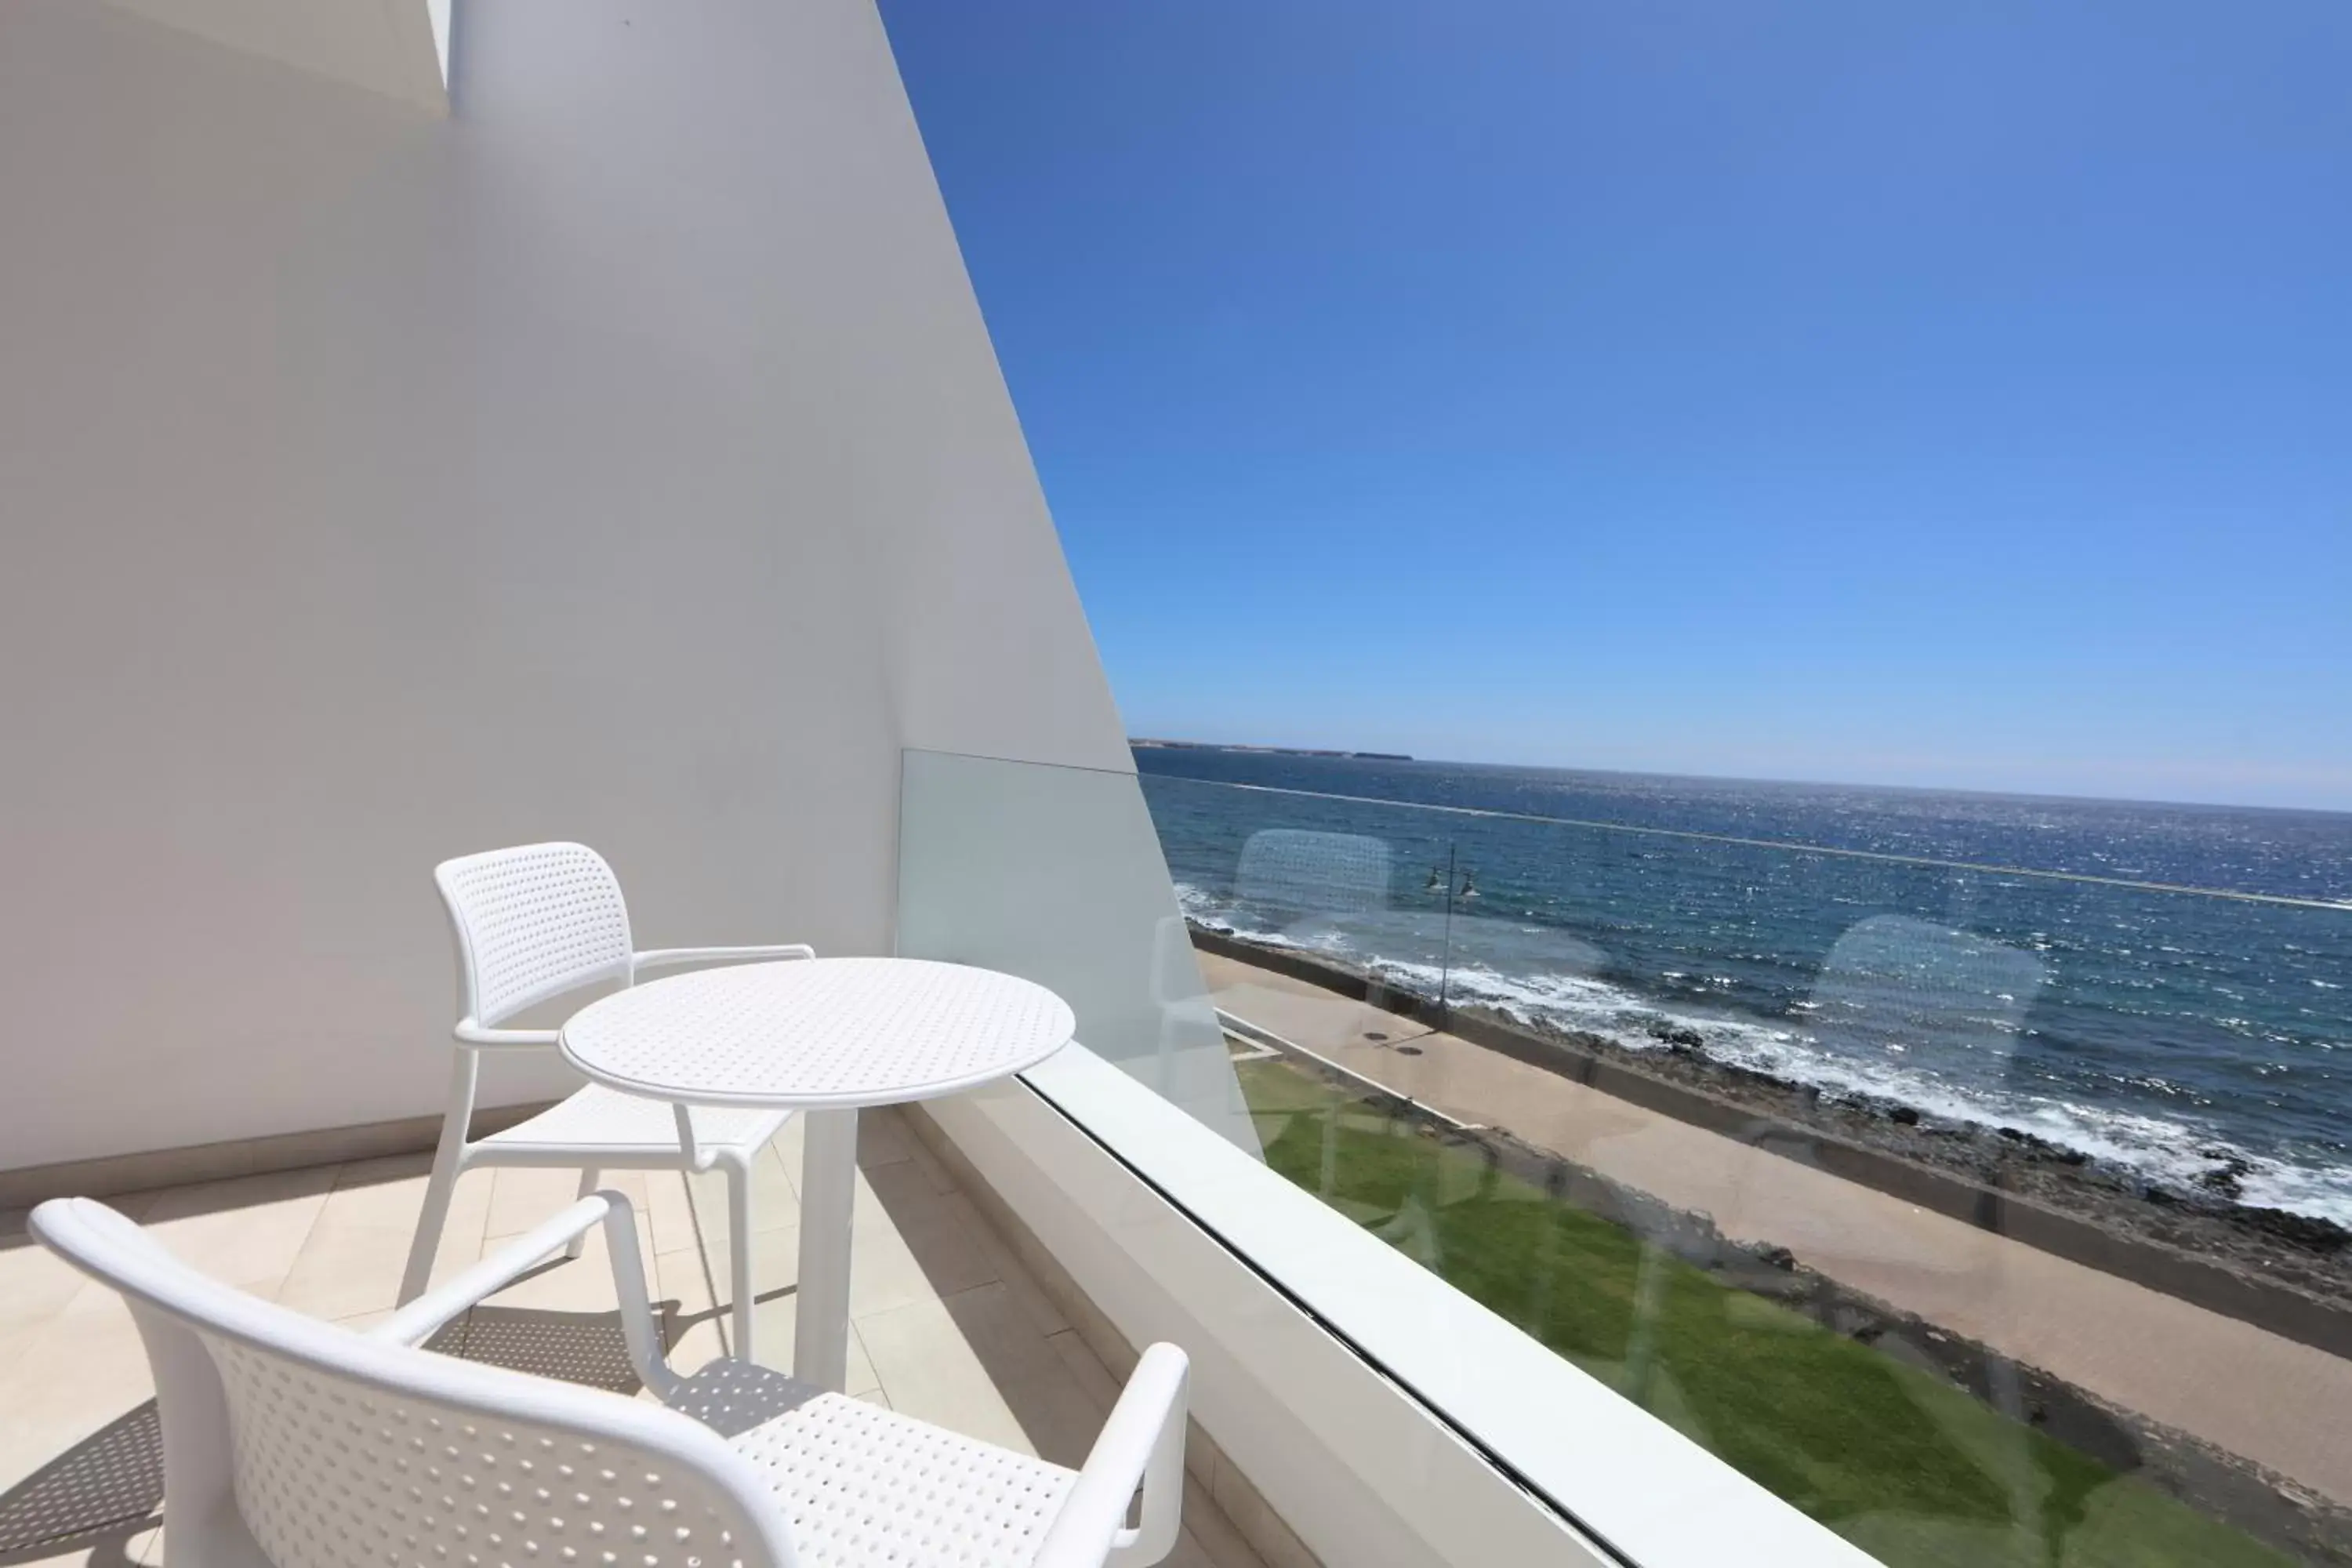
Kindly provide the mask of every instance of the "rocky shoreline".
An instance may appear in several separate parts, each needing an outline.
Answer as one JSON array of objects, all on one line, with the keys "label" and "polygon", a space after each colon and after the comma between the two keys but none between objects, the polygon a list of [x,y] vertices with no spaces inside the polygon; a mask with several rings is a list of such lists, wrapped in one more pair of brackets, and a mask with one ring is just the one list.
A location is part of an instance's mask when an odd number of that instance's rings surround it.
[{"label": "rocky shoreline", "polygon": [[1753,1106],[1760,1110],[2067,1214],[2110,1231],[2192,1254],[2244,1274],[2352,1310],[2352,1231],[2331,1221],[2235,1202],[2222,1190],[2165,1187],[2018,1129],[1938,1121],[1895,1101],[1830,1097],[1816,1089],[1729,1066],[1704,1055],[1704,1038],[1666,1040],[1660,1051],[1633,1051],[1599,1037],[1554,1031],[1495,1013],[1494,1020],[1513,1028],[1623,1058],[1638,1070]]},{"label": "rocky shoreline", "polygon": [[[1820,1149],[1854,1152],[1837,1173],[1895,1192],[1916,1172],[1940,1174],[1947,1182],[2011,1204],[2008,1219],[2042,1210],[2141,1251],[2179,1257],[2188,1274],[2205,1264],[2276,1300],[2301,1328],[2264,1323],[2341,1354],[2352,1341],[2352,1230],[2326,1220],[2233,1202],[2225,1164],[2200,1188],[2168,1188],[2016,1129],[1943,1121],[1895,1102],[1841,1097],[1722,1062],[1708,1055],[1703,1031],[1682,1025],[1660,1026],[1658,1047],[1634,1050],[1600,1035],[1551,1028],[1487,1006],[1449,1008],[1319,954],[1255,943],[1223,931],[1194,926],[1195,943],[1359,998],[1532,1062],[1722,1131],[1727,1115],[1753,1118],[1769,1147],[1772,1126],[1813,1134]],[[2024,1231],[2002,1219],[1962,1215],[1994,1229]],[[2223,1300],[2200,1299],[2200,1304],[2261,1321]],[[2143,1282],[2200,1299],[2158,1278]],[[1897,1194],[1933,1203],[1934,1197],[1902,1189]]]}]

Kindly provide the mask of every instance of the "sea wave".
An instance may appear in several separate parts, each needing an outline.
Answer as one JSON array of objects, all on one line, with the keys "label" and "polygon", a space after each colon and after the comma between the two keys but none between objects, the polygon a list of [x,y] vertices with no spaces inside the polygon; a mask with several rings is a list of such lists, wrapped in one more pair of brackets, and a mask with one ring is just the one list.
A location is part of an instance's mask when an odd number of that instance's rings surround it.
[{"label": "sea wave", "polygon": [[1692,1048],[1713,1059],[1842,1098],[1905,1105],[1943,1124],[2017,1130],[2151,1184],[2198,1192],[2217,1170],[2233,1173],[2239,1202],[2352,1225],[2352,1168],[2299,1163],[2248,1149],[2209,1124],[2047,1096],[1941,1066],[1916,1066],[1900,1045],[1882,1054],[1859,1052],[1826,1034],[1810,1005],[1797,1016],[1780,1021],[1658,1000],[1592,972],[1599,964],[1505,969],[1475,959],[1445,964],[1361,952],[1344,927],[1327,921],[1284,925],[1264,914],[1180,881],[1179,904],[1192,922],[1255,943],[1322,952],[1337,961],[1373,972],[1399,987],[1463,1005],[1486,1006],[1527,1025],[1599,1037],[1633,1052]]},{"label": "sea wave", "polygon": [[1174,882],[1180,911],[1190,923],[1207,930],[1242,938],[1260,945],[1277,947],[1298,947],[1305,946],[1271,922],[1255,917],[1252,912],[1224,901],[1183,880]]}]

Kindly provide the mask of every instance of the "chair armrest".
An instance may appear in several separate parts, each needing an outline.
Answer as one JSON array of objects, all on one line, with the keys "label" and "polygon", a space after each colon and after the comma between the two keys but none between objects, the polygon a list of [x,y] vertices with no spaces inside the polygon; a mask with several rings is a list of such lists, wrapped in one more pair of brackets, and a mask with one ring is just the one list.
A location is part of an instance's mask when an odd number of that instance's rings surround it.
[{"label": "chair armrest", "polygon": [[369,1337],[398,1343],[417,1344],[464,1311],[475,1306],[607,1217],[613,1209],[606,1194],[601,1193],[583,1199],[436,1289],[431,1289],[366,1331]]},{"label": "chair armrest", "polygon": [[814,959],[815,951],[806,943],[796,944],[699,947],[641,951],[634,954],[634,964],[639,969],[695,963],[743,962],[758,960]]},{"label": "chair armrest", "polygon": [[[1146,1350],[1087,1458],[1077,1480],[1045,1539],[1033,1568],[1102,1568],[1105,1563],[1148,1565],[1163,1560],[1179,1540],[1189,1367],[1184,1352],[1171,1344],[1158,1343]],[[1139,1526],[1130,1529],[1126,1521],[1139,1485],[1141,1495]]]},{"label": "chair armrest", "polygon": [[559,1043],[559,1031],[552,1029],[507,1029],[485,1027],[467,1016],[456,1025],[453,1033],[459,1043],[478,1047],[552,1047]]},{"label": "chair armrest", "polygon": [[654,1321],[638,1245],[634,1210],[627,1197],[616,1192],[603,1191],[586,1197],[367,1331],[368,1338],[413,1346],[531,1269],[600,1222],[605,1226],[624,1336],[632,1364],[641,1381],[660,1398],[669,1395],[682,1382],[667,1366],[658,1326]]}]

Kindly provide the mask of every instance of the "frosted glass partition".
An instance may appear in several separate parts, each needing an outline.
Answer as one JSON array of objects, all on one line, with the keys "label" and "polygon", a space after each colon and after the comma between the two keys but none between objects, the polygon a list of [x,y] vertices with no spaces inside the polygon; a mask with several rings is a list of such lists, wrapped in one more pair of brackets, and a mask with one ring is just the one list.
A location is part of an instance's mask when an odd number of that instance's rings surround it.
[{"label": "frosted glass partition", "polygon": [[911,750],[903,758],[897,950],[903,955],[977,964],[1032,979],[1061,994],[1077,1015],[1079,1040],[1255,1155],[1259,1148],[1213,1007],[1207,997],[1150,816],[1135,775]]}]

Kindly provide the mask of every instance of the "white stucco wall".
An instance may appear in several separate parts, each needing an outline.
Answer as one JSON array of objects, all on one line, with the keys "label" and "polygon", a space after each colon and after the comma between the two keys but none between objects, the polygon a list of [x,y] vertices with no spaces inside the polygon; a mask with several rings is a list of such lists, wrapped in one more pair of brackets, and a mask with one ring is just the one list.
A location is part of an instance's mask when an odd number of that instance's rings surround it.
[{"label": "white stucco wall", "polygon": [[[622,874],[642,943],[804,939],[834,952],[888,948],[901,745],[1123,768],[1120,729],[871,0],[460,0],[446,118],[75,0],[13,0],[0,13],[0,942],[12,974],[0,1019],[0,1168],[374,1121],[438,1109],[456,982],[429,867],[458,851],[558,836],[599,845]],[[502,1099],[549,1092],[561,1069],[509,1077]]]}]

